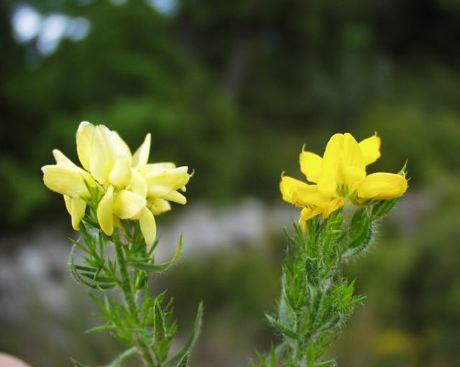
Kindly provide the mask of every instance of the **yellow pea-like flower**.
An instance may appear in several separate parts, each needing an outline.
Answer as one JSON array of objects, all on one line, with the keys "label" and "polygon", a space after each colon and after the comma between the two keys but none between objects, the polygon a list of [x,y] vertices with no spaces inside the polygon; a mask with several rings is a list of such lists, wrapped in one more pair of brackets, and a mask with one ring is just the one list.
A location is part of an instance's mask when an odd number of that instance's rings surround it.
[{"label": "yellow pea-like flower", "polygon": [[44,182],[47,187],[53,191],[71,197],[83,197],[89,194],[82,175],[79,171],[71,169],[67,167],[59,165],[50,165],[42,167],[42,171],[44,176]]},{"label": "yellow pea-like flower", "polygon": [[[85,215],[88,202],[94,202],[91,196],[97,191],[99,200],[95,209],[100,228],[106,235],[111,236],[115,227],[120,226],[120,220],[138,220],[146,243],[149,245],[154,242],[156,235],[156,224],[154,216],[171,210],[170,200],[185,205],[186,197],[178,191],[183,191],[191,176],[186,166],[176,167],[174,163],[148,163],[151,143],[151,135],[147,134],[142,144],[133,154],[119,134],[103,125],[94,125],[85,121],[80,124],[76,133],[77,154],[83,168],[77,166],[58,150],[52,151],[57,164],[42,167],[44,184],[50,189],[64,195],[66,207],[72,219],[72,227],[78,231],[80,222]],[[91,187],[95,188],[94,193]]]},{"label": "yellow pea-like flower", "polygon": [[301,225],[306,229],[306,222],[319,214],[326,218],[334,211],[344,206],[347,200],[357,205],[372,200],[387,200],[397,198],[403,195],[407,189],[407,181],[403,174],[382,173],[375,173],[367,175],[366,169],[368,165],[376,161],[381,155],[380,151],[381,141],[376,134],[358,143],[350,133],[332,135],[322,157],[312,152],[304,151],[300,153],[299,160],[301,172],[305,175],[308,182],[303,182],[284,175],[281,180],[280,189],[284,200],[302,209],[300,220]]},{"label": "yellow pea-like flower", "polygon": [[183,205],[186,204],[186,197],[177,190],[182,190],[191,178],[191,174],[188,173],[188,167],[185,166],[173,168],[166,164],[148,167],[145,175],[148,191],[147,196],[151,198],[163,199],[168,201],[172,201]]}]

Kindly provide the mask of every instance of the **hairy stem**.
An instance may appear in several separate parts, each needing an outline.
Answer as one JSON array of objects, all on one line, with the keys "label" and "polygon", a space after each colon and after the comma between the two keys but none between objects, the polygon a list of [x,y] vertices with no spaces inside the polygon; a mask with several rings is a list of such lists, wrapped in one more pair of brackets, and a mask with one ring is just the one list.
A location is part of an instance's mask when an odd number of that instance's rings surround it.
[{"label": "hairy stem", "polygon": [[[123,252],[122,245],[119,240],[114,240],[115,244],[116,256],[121,278],[120,283],[124,297],[130,313],[136,322],[136,329],[138,329],[140,323],[138,311],[135,302],[135,298],[126,264],[126,261]],[[142,355],[145,366],[150,367],[158,367],[155,362],[148,347],[139,334],[137,330],[133,330],[134,338],[136,341],[137,347]]]}]

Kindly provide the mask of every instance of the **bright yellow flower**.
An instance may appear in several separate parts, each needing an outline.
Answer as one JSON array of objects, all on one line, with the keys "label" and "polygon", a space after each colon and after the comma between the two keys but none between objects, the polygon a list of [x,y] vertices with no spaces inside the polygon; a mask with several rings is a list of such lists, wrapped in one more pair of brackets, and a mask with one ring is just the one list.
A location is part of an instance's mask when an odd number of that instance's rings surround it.
[{"label": "bright yellow flower", "polygon": [[300,223],[305,226],[307,220],[319,215],[326,218],[334,211],[344,206],[347,200],[356,204],[360,204],[370,200],[384,200],[396,198],[402,196],[407,189],[407,181],[402,174],[376,173],[367,175],[366,167],[377,160],[380,156],[380,150],[381,140],[376,134],[358,143],[350,133],[332,135],[327,145],[323,157],[309,151],[302,151],[299,158],[301,171],[306,177],[309,184],[286,176],[282,177],[280,185],[283,200],[302,208]]},{"label": "bright yellow flower", "polygon": [[93,125],[88,122],[82,122],[77,130],[76,139],[78,157],[84,169],[77,166],[57,150],[53,151],[57,164],[43,167],[45,185],[52,190],[64,195],[66,206],[72,218],[73,228],[78,229],[79,224],[85,213],[87,200],[91,199],[88,187],[96,187],[102,193],[102,197],[98,203],[96,213],[98,221],[103,232],[110,236],[119,219],[139,220],[142,233],[147,244],[152,244],[156,236],[156,225],[154,216],[170,210],[169,200],[185,205],[187,199],[177,190],[184,189],[191,176],[187,167],[177,167],[172,163],[166,163],[148,164],[151,140],[149,133],[143,143],[133,155],[127,145],[120,136],[103,125]]}]

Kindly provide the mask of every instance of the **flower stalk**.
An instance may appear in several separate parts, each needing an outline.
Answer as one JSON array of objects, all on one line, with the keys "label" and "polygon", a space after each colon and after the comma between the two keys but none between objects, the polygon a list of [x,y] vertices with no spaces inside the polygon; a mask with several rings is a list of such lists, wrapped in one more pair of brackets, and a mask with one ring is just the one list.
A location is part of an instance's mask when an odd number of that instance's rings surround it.
[{"label": "flower stalk", "polygon": [[[282,177],[280,187],[284,200],[302,209],[298,224],[294,224],[294,234],[286,233],[288,244],[285,261],[282,269],[281,290],[277,313],[265,316],[280,337],[280,342],[267,353],[259,355],[259,361],[253,366],[276,367],[280,365],[287,367],[331,367],[336,365],[335,360],[324,358],[330,346],[339,336],[346,322],[364,298],[354,293],[354,280],[347,279],[343,274],[343,265],[366,252],[375,236],[377,222],[389,212],[407,189],[407,181],[405,177],[405,168],[398,174],[382,173],[366,174],[366,166],[380,157],[380,139],[375,135],[358,143],[351,134],[335,134],[330,140],[322,157],[310,152],[302,151],[299,158],[301,169],[309,184],[287,176]],[[344,215],[344,205],[353,206],[352,215]]]},{"label": "flower stalk", "polygon": [[[90,295],[98,308],[100,317],[105,323],[89,330],[89,332],[108,332],[128,348],[105,367],[122,367],[126,361],[136,353],[147,367],[185,367],[201,327],[202,305],[199,306],[192,335],[183,347],[175,355],[171,355],[171,346],[178,329],[173,319],[172,301],[167,301],[164,293],[152,295],[147,281],[154,275],[168,270],[178,260],[182,246],[182,238],[179,239],[175,254],[170,261],[160,264],[155,263],[154,252],[157,246],[155,217],[171,209],[171,202],[185,205],[185,187],[191,177],[186,166],[177,167],[172,162],[148,163],[151,137],[149,133],[134,155],[118,134],[103,125],[94,125],[82,121],[76,133],[77,152],[82,168],[73,163],[59,150],[52,151],[57,164],[42,167],[44,184],[52,190],[62,194],[74,229],[80,232],[81,238],[73,243],[69,261],[69,268],[75,281],[90,291]],[[73,360],[76,367],[88,367],[77,361]]]},{"label": "flower stalk", "polygon": [[[80,225],[81,239],[73,242],[69,265],[73,278],[81,285],[91,290],[90,295],[98,308],[100,317],[105,323],[89,330],[89,332],[108,332],[129,348],[106,367],[122,367],[124,361],[136,354],[140,357],[146,367],[183,367],[188,359],[201,327],[202,309],[200,305],[192,334],[189,340],[179,352],[171,356],[170,349],[178,328],[172,318],[172,301],[166,302],[164,293],[153,296],[149,289],[148,278],[168,270],[177,260],[180,254],[182,244],[180,238],[174,255],[168,262],[156,264],[153,255],[157,243],[147,249],[139,224],[128,221],[121,222],[123,230],[117,229],[112,236],[107,236],[91,221],[93,208],[89,208],[89,212]],[[74,361],[76,367],[88,367],[82,363]]]},{"label": "flower stalk", "polygon": [[140,326],[138,312],[135,301],[135,297],[132,289],[130,277],[128,272],[125,258],[123,253],[122,244],[117,239],[115,242],[116,259],[119,266],[120,278],[119,284],[121,288],[130,313],[136,323],[136,326],[133,330],[133,338],[135,341],[137,347],[140,351],[142,355],[145,366],[150,367],[156,367],[154,360],[148,347],[139,336],[137,331]]},{"label": "flower stalk", "polygon": [[280,363],[287,367],[331,367],[337,365],[333,359],[324,359],[329,347],[339,336],[346,322],[358,305],[362,303],[365,298],[354,293],[354,280],[347,279],[342,272],[345,264],[364,253],[372,243],[376,233],[376,224],[395,205],[396,200],[389,202],[375,202],[365,208],[358,208],[350,219],[345,218],[342,210],[335,211],[325,221],[318,218],[311,219],[309,223],[309,231],[305,232],[300,225],[294,224],[294,234],[285,233],[289,241],[281,279],[281,292],[276,315],[267,315],[267,320],[280,336],[281,342],[266,355],[259,355],[259,367],[276,367]]}]

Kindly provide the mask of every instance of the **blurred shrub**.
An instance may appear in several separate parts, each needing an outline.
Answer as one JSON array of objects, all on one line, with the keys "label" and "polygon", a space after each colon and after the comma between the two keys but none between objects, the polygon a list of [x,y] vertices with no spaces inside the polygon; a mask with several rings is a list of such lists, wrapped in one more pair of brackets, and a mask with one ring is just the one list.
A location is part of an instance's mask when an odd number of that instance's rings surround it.
[{"label": "blurred shrub", "polygon": [[[8,18],[20,2],[8,1],[0,6],[2,61],[0,96],[2,161],[0,175],[3,182],[0,208],[16,214],[1,219],[4,225],[17,225],[49,212],[53,205],[52,196],[41,192],[39,167],[51,160],[50,150],[57,146],[75,159],[73,136],[79,120],[102,122],[121,132],[134,149],[148,130],[153,133],[153,161],[169,157],[181,163],[189,163],[197,172],[190,195],[223,202],[246,194],[273,199],[280,171],[293,169],[285,164],[293,161],[303,143],[316,150],[331,132],[349,130],[364,137],[376,130],[384,137],[385,160],[381,165],[401,167],[405,156],[409,159],[414,184],[429,184],[441,172],[458,166],[459,139],[458,76],[453,66],[460,56],[454,37],[460,34],[460,15],[454,1],[400,2],[340,2],[272,0],[262,7],[251,1],[238,1],[229,5],[207,1],[199,3],[180,1],[172,14],[161,13],[145,1],[132,0],[117,6],[109,2],[35,1],[29,3],[45,15],[56,12],[85,17],[92,23],[89,35],[79,43],[63,41],[58,51],[46,58],[38,54],[36,39],[24,45],[14,43]],[[26,180],[30,192],[25,197],[19,181]]]}]

